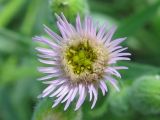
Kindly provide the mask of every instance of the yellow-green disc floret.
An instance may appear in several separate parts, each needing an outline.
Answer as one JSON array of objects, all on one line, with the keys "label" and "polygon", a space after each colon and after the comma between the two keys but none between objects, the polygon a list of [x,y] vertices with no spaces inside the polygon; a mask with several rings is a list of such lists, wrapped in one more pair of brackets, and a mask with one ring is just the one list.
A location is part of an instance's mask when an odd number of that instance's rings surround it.
[{"label": "yellow-green disc floret", "polygon": [[85,71],[87,71],[91,73],[93,72],[93,68],[92,65],[97,59],[96,51],[94,51],[92,47],[89,44],[87,40],[86,42],[82,43],[82,42],[75,46],[71,46],[67,49],[66,54],[66,56],[68,63],[72,68],[74,73],[76,74],[80,74],[84,72]]}]

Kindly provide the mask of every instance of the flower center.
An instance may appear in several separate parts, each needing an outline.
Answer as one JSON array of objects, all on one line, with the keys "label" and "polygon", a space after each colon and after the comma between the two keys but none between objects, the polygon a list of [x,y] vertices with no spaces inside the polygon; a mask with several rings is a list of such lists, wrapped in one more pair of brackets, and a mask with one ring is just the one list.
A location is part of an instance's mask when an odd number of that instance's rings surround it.
[{"label": "flower center", "polygon": [[64,45],[64,49],[62,49],[62,54],[63,52],[62,58],[62,62],[66,76],[70,78],[71,83],[84,83],[82,84],[97,82],[101,79],[102,79],[104,74],[104,70],[107,65],[108,58],[108,54],[103,44],[91,38],[87,37],[75,37],[70,40],[70,42],[69,42]]},{"label": "flower center", "polygon": [[97,60],[97,55],[95,50],[94,52],[94,50],[90,45],[88,41],[84,41],[86,42],[80,42],[79,44],[70,46],[66,51],[66,57],[69,65],[71,66],[74,73],[79,75],[80,74],[86,71],[90,73],[93,73],[93,66],[92,66],[95,61]]}]

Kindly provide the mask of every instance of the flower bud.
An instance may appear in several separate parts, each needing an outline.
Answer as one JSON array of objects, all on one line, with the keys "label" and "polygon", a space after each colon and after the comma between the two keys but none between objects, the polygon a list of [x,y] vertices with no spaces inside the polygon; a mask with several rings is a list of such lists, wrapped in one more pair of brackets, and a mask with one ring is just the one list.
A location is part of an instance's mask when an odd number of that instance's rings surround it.
[{"label": "flower bud", "polygon": [[73,22],[76,17],[77,13],[81,14],[79,15],[83,17],[87,12],[88,14],[89,9],[88,8],[87,0],[50,0],[50,3],[51,11],[54,15],[55,13],[60,14],[62,11],[63,13],[66,17],[66,18],[72,22]]},{"label": "flower bud", "polygon": [[130,98],[132,99],[130,99],[132,107],[137,111],[143,114],[160,114],[160,76],[158,75],[154,76],[144,76],[136,80],[133,85],[131,89],[131,94],[130,92],[131,97]]},{"label": "flower bud", "polygon": [[38,105],[35,109],[32,120],[81,120],[82,118],[82,114],[81,110],[76,111],[70,110],[65,111],[63,110],[63,106],[60,106],[60,105],[57,107],[53,109],[51,107],[53,103],[53,101],[51,99],[47,98],[45,99],[40,101]]},{"label": "flower bud", "polygon": [[111,117],[113,117],[115,119],[130,119],[132,117],[133,113],[133,112],[129,103],[129,89],[128,87],[124,87],[124,88],[119,91],[121,92],[116,93],[118,92],[111,92],[109,98],[109,104],[108,109],[109,107],[109,112],[111,112]]}]

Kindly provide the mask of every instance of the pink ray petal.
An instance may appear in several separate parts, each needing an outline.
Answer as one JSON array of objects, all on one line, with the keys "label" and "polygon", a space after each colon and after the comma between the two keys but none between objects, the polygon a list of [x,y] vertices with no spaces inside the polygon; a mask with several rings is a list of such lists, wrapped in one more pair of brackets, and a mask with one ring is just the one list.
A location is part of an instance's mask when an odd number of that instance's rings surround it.
[{"label": "pink ray petal", "polygon": [[115,51],[109,54],[115,54],[116,52],[116,54],[121,52],[129,48],[128,47],[122,48]]},{"label": "pink ray petal", "polygon": [[119,70],[124,69],[128,69],[128,67],[122,66],[113,66],[113,68]]},{"label": "pink ray petal", "polygon": [[64,108],[64,111],[66,111],[69,106],[71,102],[71,98],[70,97],[67,101],[67,102]]},{"label": "pink ray petal", "polygon": [[71,101],[73,101],[78,91],[78,87],[75,87],[73,93],[71,97]]},{"label": "pink ray petal", "polygon": [[78,110],[83,103],[85,99],[85,95],[86,97],[85,92],[85,88],[81,83],[79,86],[79,98],[76,105],[75,111]]},{"label": "pink ray petal", "polygon": [[114,47],[118,45],[124,41],[125,39],[126,41],[126,37],[124,38],[119,38],[115,40],[114,39],[111,43],[110,41],[110,44],[106,45],[106,47],[110,46],[114,46]]},{"label": "pink ray petal", "polygon": [[63,38],[58,35],[57,33],[53,32],[50,28],[45,25],[44,24],[44,29],[47,34],[50,35],[50,36],[55,42],[60,44],[61,42],[62,40],[63,42]]},{"label": "pink ray petal", "polygon": [[50,74],[48,75],[37,79],[41,81],[53,78],[55,75],[54,74]]},{"label": "pink ray petal", "polygon": [[61,92],[56,95],[56,97],[59,97],[64,94],[65,91],[68,91],[69,93],[69,89],[68,86],[65,86]]},{"label": "pink ray petal", "polygon": [[76,28],[78,33],[81,33],[82,31],[82,27],[80,17],[79,13],[76,19]]},{"label": "pink ray petal", "polygon": [[60,86],[55,92],[54,90],[54,94],[53,92],[49,97],[51,97],[55,96],[63,90],[66,86],[62,86],[64,85]]},{"label": "pink ray petal", "polygon": [[105,95],[105,90],[101,84],[99,86],[102,92],[103,96]]},{"label": "pink ray petal", "polygon": [[89,101],[93,100],[92,99],[92,94],[91,85],[88,86],[89,98],[90,96]]},{"label": "pink ray petal", "polygon": [[58,72],[62,73],[63,72],[59,69],[52,67],[38,67],[38,71],[44,73],[58,73]]},{"label": "pink ray petal", "polygon": [[112,26],[102,40],[103,42],[104,40],[105,45],[108,45],[110,42],[117,28],[118,27],[114,26],[113,27]]},{"label": "pink ray petal", "polygon": [[55,53],[53,50],[45,48],[38,47],[34,48],[39,52],[43,54],[45,54],[53,56],[57,56],[58,55],[56,51]]},{"label": "pink ray petal", "polygon": [[114,58],[111,58],[113,59],[109,60],[108,64],[112,64],[117,62],[115,61],[126,60],[130,60],[130,58],[126,57],[118,57]]},{"label": "pink ray petal", "polygon": [[94,97],[93,102],[91,108],[92,109],[93,109],[96,103],[98,97],[98,93],[94,86],[92,84],[91,88],[92,86],[92,90]]},{"label": "pink ray petal", "polygon": [[64,91],[63,95],[62,95],[58,98],[56,99],[52,107],[53,108],[57,106],[61,101],[63,98],[68,92],[67,90],[65,91]]},{"label": "pink ray petal", "polygon": [[108,48],[109,52],[110,53],[111,53],[123,47],[121,46],[115,46],[117,47],[112,47]]},{"label": "pink ray petal", "polygon": [[40,62],[44,64],[53,65],[60,64],[56,61],[50,60],[38,59],[39,61]]},{"label": "pink ray petal", "polygon": [[97,34],[97,39],[101,40],[103,37],[105,33],[106,29],[106,28],[108,25],[108,23],[105,23],[100,29],[98,33]]},{"label": "pink ray petal", "polygon": [[115,89],[119,92],[120,90],[117,84],[115,83],[117,83],[115,79],[111,77],[107,76],[104,77],[113,85]]},{"label": "pink ray petal", "polygon": [[101,80],[100,83],[105,90],[107,93],[108,91],[108,89],[105,82],[103,81],[105,80]]},{"label": "pink ray petal", "polygon": [[51,88],[47,91],[42,94],[42,96],[43,98],[49,95],[50,93],[51,95],[51,93],[56,87],[52,85],[52,88]]},{"label": "pink ray petal", "polygon": [[59,45],[52,42],[47,38],[43,37],[41,37],[37,36],[32,39],[36,41],[42,42],[48,45],[49,45],[52,49],[57,50],[61,47]]},{"label": "pink ray petal", "polygon": [[42,93],[44,93],[53,88],[55,86],[53,85],[49,85],[48,87],[44,89]]},{"label": "pink ray petal", "polygon": [[61,103],[63,103],[68,100],[71,96],[73,92],[74,89],[71,89],[68,94],[62,101]]},{"label": "pink ray petal", "polygon": [[128,53],[117,53],[113,54],[111,54],[108,56],[114,58],[117,57],[130,56],[132,54]]},{"label": "pink ray petal", "polygon": [[107,70],[109,71],[114,75],[120,78],[121,78],[121,76],[119,72],[115,69],[112,67],[108,67]]}]

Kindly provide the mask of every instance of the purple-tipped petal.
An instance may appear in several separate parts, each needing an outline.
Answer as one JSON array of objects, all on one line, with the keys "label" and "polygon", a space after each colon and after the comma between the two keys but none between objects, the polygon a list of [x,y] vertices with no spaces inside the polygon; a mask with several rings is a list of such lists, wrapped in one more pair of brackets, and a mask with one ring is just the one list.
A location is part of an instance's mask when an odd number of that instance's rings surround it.
[{"label": "purple-tipped petal", "polygon": [[68,87],[61,85],[63,86],[59,87],[55,92],[54,90],[54,94],[53,92],[49,97],[51,97],[55,96],[60,93],[64,93],[60,91],[62,91],[63,90],[67,88]]},{"label": "purple-tipped petal", "polygon": [[57,99],[56,99],[54,104],[53,104],[52,108],[56,107],[61,101],[67,93],[69,91],[65,90],[67,91],[64,91],[63,95],[62,95]]},{"label": "purple-tipped petal", "polygon": [[114,66],[113,68],[117,70],[128,69],[128,67],[122,66]]},{"label": "purple-tipped petal", "polygon": [[92,87],[91,86],[93,85],[89,85],[88,87],[89,97],[89,101],[93,100],[92,99]]},{"label": "purple-tipped petal", "polygon": [[59,69],[52,67],[38,67],[38,71],[44,73],[59,73],[57,72],[61,73],[63,72]]},{"label": "purple-tipped petal", "polygon": [[42,94],[42,97],[45,97],[49,95],[50,93],[51,95],[51,93],[55,88],[55,86],[51,86],[53,87],[51,88],[47,91]]},{"label": "purple-tipped petal", "polygon": [[116,80],[114,78],[107,76],[104,77],[112,84],[115,89],[119,92],[120,90],[117,84],[116,85]]},{"label": "purple-tipped petal", "polygon": [[71,98],[70,97],[67,101],[67,102],[64,108],[64,111],[66,111],[69,106],[71,102]]},{"label": "purple-tipped petal", "polygon": [[105,44],[105,45],[109,44],[117,28],[118,27],[114,26],[113,27],[112,26],[102,40]]},{"label": "purple-tipped petal", "polygon": [[109,72],[114,75],[120,78],[121,78],[121,76],[119,72],[115,69],[113,67],[109,67],[106,69],[106,73]]},{"label": "purple-tipped petal", "polygon": [[56,97],[59,97],[64,94],[65,91],[68,91],[69,92],[68,86],[64,87],[62,91],[58,94],[57,93]]},{"label": "purple-tipped petal", "polygon": [[97,39],[102,40],[103,37],[105,33],[106,29],[106,28],[108,25],[108,23],[105,23],[100,29],[98,33],[97,34]]},{"label": "purple-tipped petal", "polygon": [[117,54],[129,48],[126,47],[124,48],[122,48],[115,51],[109,54]]},{"label": "purple-tipped petal", "polygon": [[54,77],[56,75],[52,74],[50,74],[48,75],[37,79],[41,81],[50,79]]},{"label": "purple-tipped petal", "polygon": [[73,92],[74,89],[71,89],[67,96],[65,97],[61,103],[63,103],[68,100],[71,96]]},{"label": "purple-tipped petal", "polygon": [[85,99],[85,95],[86,97],[85,92],[85,88],[81,83],[79,86],[79,98],[76,105],[75,111],[78,110],[83,103]]},{"label": "purple-tipped petal", "polygon": [[101,84],[99,86],[102,92],[103,96],[105,95],[105,90]]},{"label": "purple-tipped petal", "polygon": [[73,93],[71,97],[71,101],[73,101],[78,91],[78,89],[79,88],[75,87]]},{"label": "purple-tipped petal", "polygon": [[82,27],[81,22],[79,14],[76,19],[76,29],[78,33],[82,33]]},{"label": "purple-tipped petal", "polygon": [[60,44],[63,40],[64,39],[57,34],[58,33],[53,32],[50,28],[45,25],[44,24],[44,29],[47,34],[51,36],[50,37],[54,40],[55,40],[55,42]]},{"label": "purple-tipped petal", "polygon": [[44,89],[42,93],[44,93],[51,89],[53,89],[51,88],[55,86],[53,85],[49,85],[48,87]]},{"label": "purple-tipped petal", "polygon": [[55,50],[56,48],[57,50],[61,47],[59,45],[52,42],[47,38],[43,37],[39,37],[37,36],[33,38],[33,40],[41,42],[46,44],[51,47],[51,48]]},{"label": "purple-tipped petal", "polygon": [[113,47],[108,49],[109,51],[109,53],[111,53],[117,50],[122,48],[122,46],[116,46],[118,47]]},{"label": "purple-tipped petal", "polygon": [[39,62],[50,65],[53,65],[60,64],[56,61],[55,61],[51,60],[53,61],[49,60],[38,59],[39,61]]},{"label": "purple-tipped petal", "polygon": [[102,80],[101,79],[100,83],[104,89],[107,94],[108,90],[108,89],[105,82]]},{"label": "purple-tipped petal", "polygon": [[38,47],[35,49],[42,54],[45,54],[53,56],[57,56],[58,54],[52,50],[50,49]]},{"label": "purple-tipped petal", "polygon": [[96,103],[98,96],[98,95],[97,91],[93,85],[91,86],[92,88],[92,92],[94,96],[93,101],[91,108],[92,109],[93,109]]},{"label": "purple-tipped petal", "polygon": [[110,46],[115,47],[121,43],[125,40],[126,40],[126,36],[125,38],[119,38],[111,42],[107,45],[106,46],[106,47]]}]

